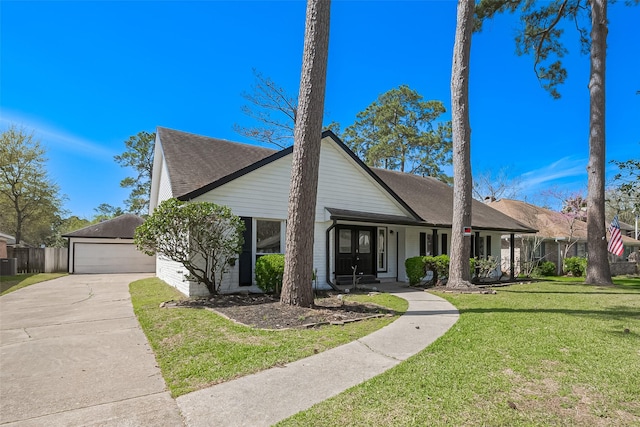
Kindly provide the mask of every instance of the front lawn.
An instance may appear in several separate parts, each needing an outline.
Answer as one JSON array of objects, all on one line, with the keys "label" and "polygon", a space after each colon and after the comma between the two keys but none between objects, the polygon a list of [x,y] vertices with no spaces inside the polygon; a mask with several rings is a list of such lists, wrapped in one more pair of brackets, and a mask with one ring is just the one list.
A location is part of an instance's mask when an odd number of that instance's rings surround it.
[{"label": "front lawn", "polygon": [[38,283],[67,275],[67,273],[34,273],[30,274],[21,274],[13,276],[0,276],[0,296],[4,295],[22,288]]},{"label": "front lawn", "polygon": [[[181,308],[158,308],[162,302],[182,298],[182,294],[155,277],[137,281],[129,284],[135,313],[152,347],[166,383],[174,397],[221,382],[262,370],[281,365],[318,353],[365,336],[395,320],[397,316],[366,320],[341,326],[327,326],[314,329],[299,329],[276,331],[261,330],[239,325],[208,310]],[[372,297],[358,296],[359,299],[384,305],[398,312],[405,312],[408,305],[406,301],[389,295],[382,294]]]},{"label": "front lawn", "polygon": [[548,281],[497,289],[497,295],[459,294],[441,294],[461,311],[461,318],[447,333],[422,352],[379,376],[282,422],[282,426],[633,426],[640,425],[640,278],[615,279],[617,287],[585,286],[576,281]]}]

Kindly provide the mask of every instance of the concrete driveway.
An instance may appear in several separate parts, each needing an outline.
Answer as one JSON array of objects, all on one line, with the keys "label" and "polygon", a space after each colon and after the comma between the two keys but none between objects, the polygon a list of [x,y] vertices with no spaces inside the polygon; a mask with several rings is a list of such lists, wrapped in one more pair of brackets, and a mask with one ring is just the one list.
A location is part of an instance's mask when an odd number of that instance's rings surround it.
[{"label": "concrete driveway", "polygon": [[34,285],[0,297],[0,425],[41,426],[45,425],[86,426],[179,426],[184,424],[176,403],[170,396],[148,343],[134,315],[127,284],[150,274],[113,274],[109,275],[73,275]]}]

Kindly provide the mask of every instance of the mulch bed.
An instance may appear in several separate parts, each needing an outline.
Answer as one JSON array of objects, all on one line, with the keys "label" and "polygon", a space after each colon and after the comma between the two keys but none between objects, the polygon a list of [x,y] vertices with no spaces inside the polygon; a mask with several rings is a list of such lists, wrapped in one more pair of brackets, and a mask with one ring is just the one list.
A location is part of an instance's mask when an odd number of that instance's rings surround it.
[{"label": "mulch bed", "polygon": [[171,308],[181,308],[208,309],[236,322],[245,325],[262,329],[279,330],[295,328],[310,328],[328,324],[341,325],[347,323],[376,317],[393,316],[396,312],[375,304],[344,301],[341,294],[328,294],[320,298],[316,298],[313,309],[286,305],[280,303],[278,298],[270,295],[262,294],[253,294],[245,295],[233,294],[231,295],[219,295],[213,298],[205,298],[163,302],[160,307]]}]

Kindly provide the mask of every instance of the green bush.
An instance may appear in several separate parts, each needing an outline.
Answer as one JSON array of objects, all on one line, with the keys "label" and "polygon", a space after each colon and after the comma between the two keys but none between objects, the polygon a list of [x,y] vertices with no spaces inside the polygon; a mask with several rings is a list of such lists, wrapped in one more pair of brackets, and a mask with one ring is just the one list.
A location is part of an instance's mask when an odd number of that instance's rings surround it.
[{"label": "green bush", "polygon": [[437,256],[426,256],[422,258],[425,264],[425,271],[433,271],[433,277],[431,283],[435,285],[438,281],[440,277],[448,277],[450,259],[448,255],[441,255]]},{"label": "green bush", "polygon": [[284,254],[267,254],[257,259],[255,268],[256,270],[256,283],[259,288],[265,292],[272,292],[279,293],[281,289],[282,285],[284,269]]},{"label": "green bush", "polygon": [[419,284],[425,275],[426,271],[425,267],[426,267],[424,257],[416,256],[417,257],[412,257],[405,260],[405,265],[406,273],[409,279],[410,285],[413,286]]},{"label": "green bush", "polygon": [[579,277],[584,276],[586,270],[587,262],[586,258],[578,257],[571,257],[564,260],[564,268],[567,273],[571,273],[575,277]]},{"label": "green bush", "polygon": [[534,273],[535,276],[554,276],[556,273],[556,264],[550,261],[544,261],[539,265],[535,268]]},{"label": "green bush", "polygon": [[470,277],[472,278],[476,276],[476,258],[470,258],[469,261],[470,273]]}]

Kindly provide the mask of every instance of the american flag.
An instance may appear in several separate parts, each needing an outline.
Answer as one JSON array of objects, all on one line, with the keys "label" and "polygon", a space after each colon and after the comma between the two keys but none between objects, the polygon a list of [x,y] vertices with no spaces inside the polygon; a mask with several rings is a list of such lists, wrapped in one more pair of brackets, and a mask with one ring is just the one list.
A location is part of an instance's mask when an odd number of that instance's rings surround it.
[{"label": "american flag", "polygon": [[624,252],[623,244],[621,234],[620,227],[617,214],[613,219],[611,224],[609,228],[610,235],[610,240],[608,244],[608,251],[618,256],[622,256]]}]

